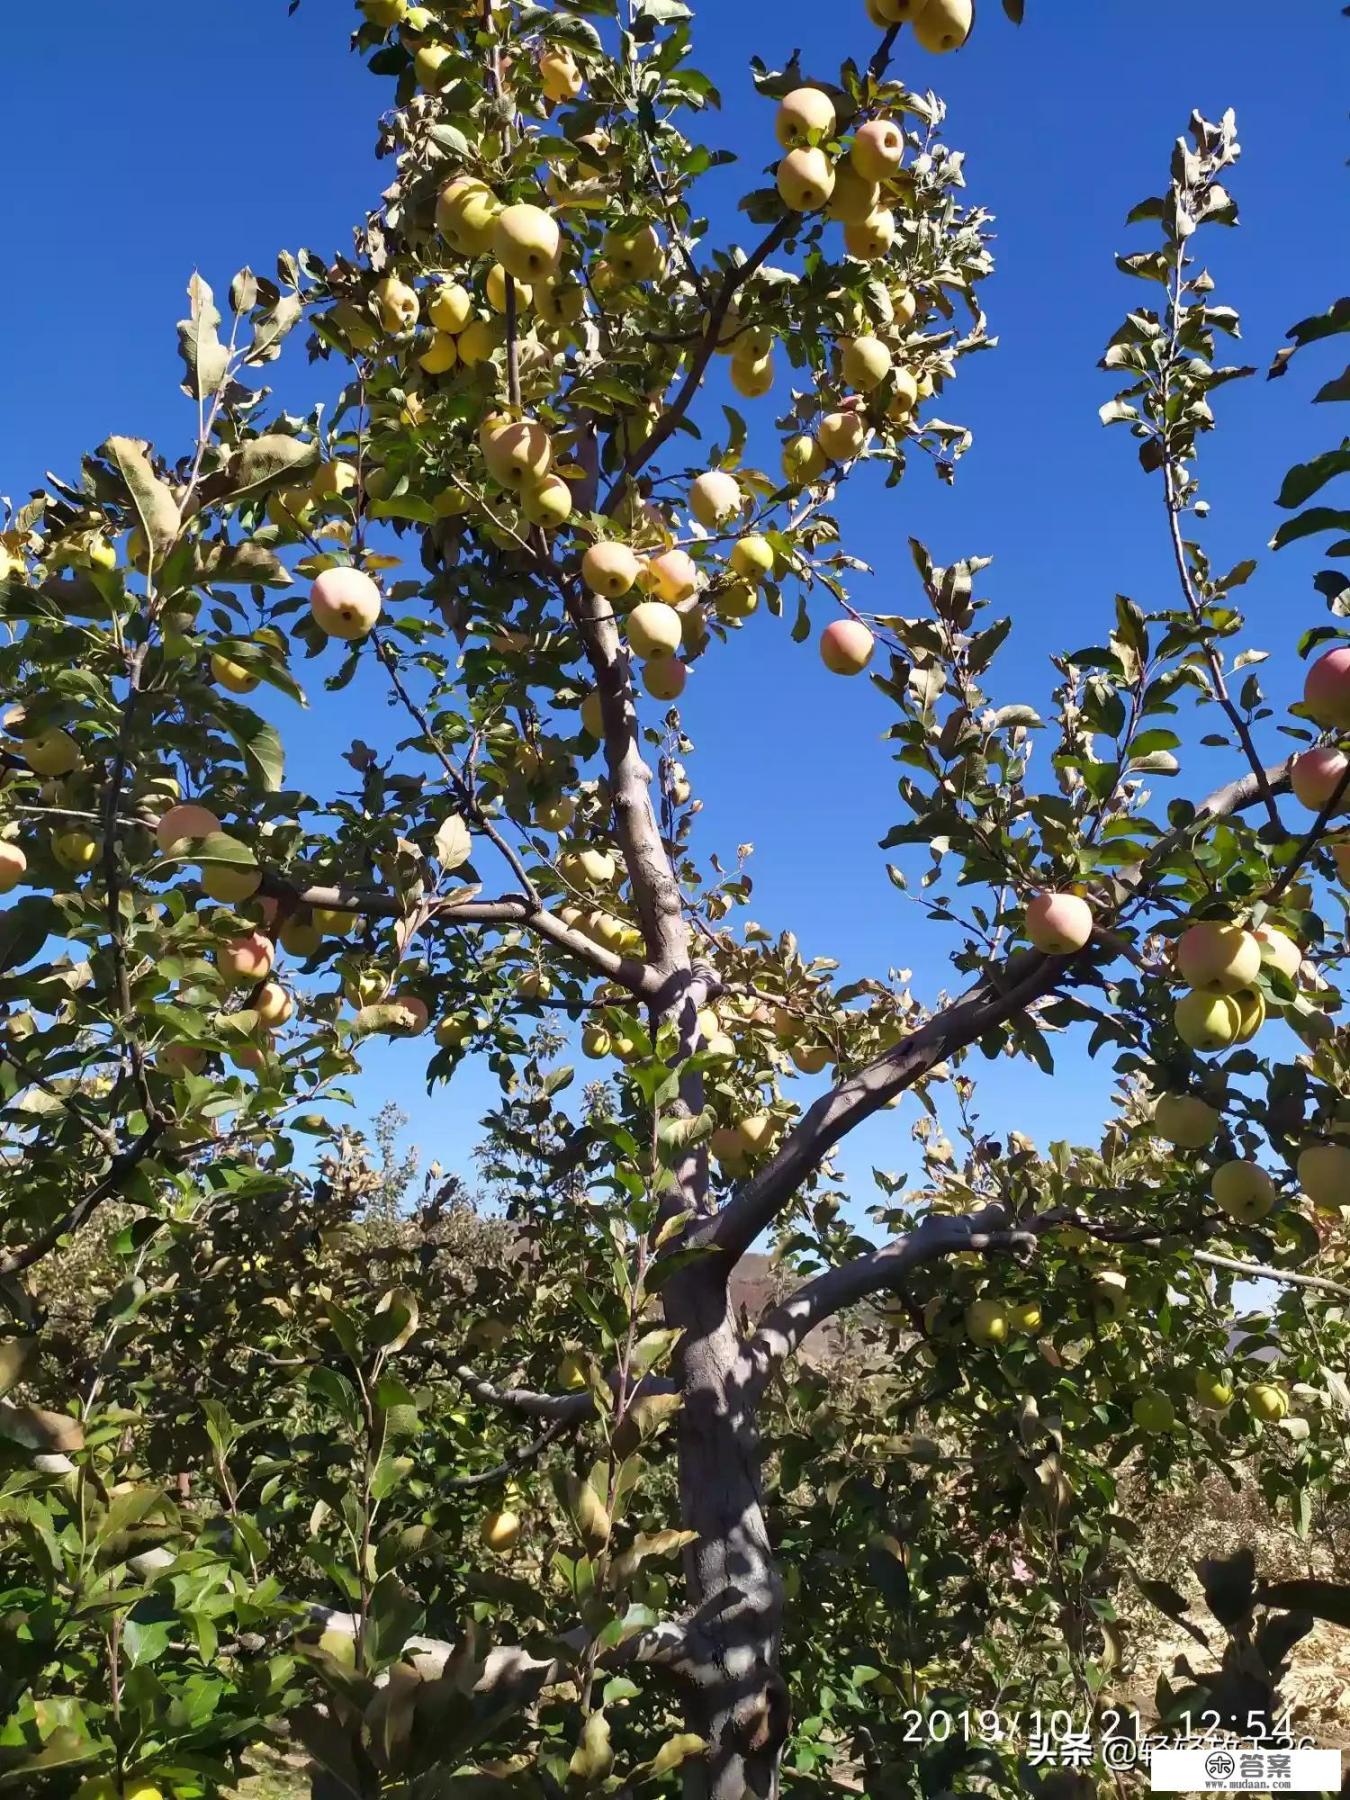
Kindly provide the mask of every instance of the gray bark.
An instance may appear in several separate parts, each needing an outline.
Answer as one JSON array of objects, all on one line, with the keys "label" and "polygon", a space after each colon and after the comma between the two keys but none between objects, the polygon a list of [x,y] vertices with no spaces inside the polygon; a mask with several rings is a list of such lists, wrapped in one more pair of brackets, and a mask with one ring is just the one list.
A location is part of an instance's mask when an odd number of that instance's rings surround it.
[{"label": "gray bark", "polygon": [[679,1368],[684,1399],[677,1427],[682,1526],[699,1534],[683,1558],[691,1611],[698,1620],[700,1649],[687,1674],[687,1724],[708,1742],[708,1756],[685,1765],[685,1800],[773,1800],[778,1792],[778,1763],[788,1730],[786,1690],[778,1669],[782,1623],[782,1588],[763,1516],[756,1383],[752,1363],[739,1332],[721,1267],[699,1262],[669,1283],[665,1293],[667,1321],[684,1329]]}]

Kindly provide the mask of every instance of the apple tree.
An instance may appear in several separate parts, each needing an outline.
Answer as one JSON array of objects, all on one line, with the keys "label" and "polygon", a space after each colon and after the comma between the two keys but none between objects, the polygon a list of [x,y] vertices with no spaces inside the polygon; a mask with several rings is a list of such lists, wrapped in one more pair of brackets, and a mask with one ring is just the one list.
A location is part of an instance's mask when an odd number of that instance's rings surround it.
[{"label": "apple tree", "polygon": [[[181,451],[115,435],[5,521],[0,1084],[6,1138],[0,1256],[4,1583],[0,1783],[94,1796],[220,1793],[246,1745],[286,1731],[311,1756],[323,1796],[682,1791],[693,1800],[831,1790],[1056,1792],[1001,1714],[1057,1704],[1099,1735],[1124,1647],[1116,1600],[1140,1546],[1127,1492],[1241,1464],[1305,1534],[1347,1494],[1345,1225],[1350,1194],[1350,1054],[1343,1025],[1350,653],[1344,578],[1322,572],[1304,636],[1274,654],[1309,659],[1302,701],[1278,717],[1239,605],[1253,563],[1218,573],[1203,550],[1199,453],[1229,383],[1253,374],[1220,358],[1239,326],[1198,255],[1204,232],[1235,224],[1236,121],[1194,116],[1122,270],[1138,287],[1102,358],[1175,562],[1175,591],[1147,609],[1123,597],[1057,659],[1053,718],[999,687],[1010,622],[981,555],[939,564],[917,538],[906,610],[877,615],[836,514],[842,487],[953,479],[969,435],[945,417],[963,359],[991,347],[978,287],[992,267],[989,216],[969,200],[931,78],[972,29],[971,0],[865,0],[856,56],[834,70],[753,68],[770,176],[743,195],[744,243],[714,241],[698,183],[725,158],[697,135],[718,95],[693,63],[692,10],[678,0],[364,0],[354,44],[386,83],[379,146],[393,173],[347,255],[281,254],[274,277],[192,278],[178,337],[190,420]],[[870,678],[893,708],[895,882],[954,942],[948,979],[840,978],[792,935],[740,923],[751,883],[708,853],[679,697],[737,632],[785,630],[827,680]],[[375,1038],[415,1039],[435,1095],[475,1056],[501,1081],[481,1164],[501,1220],[469,1216],[452,1181],[406,1195],[331,1118]],[[1037,1147],[981,1123],[980,1060],[1110,1057],[1118,1101],[1095,1142]],[[852,1196],[836,1154],[859,1125],[907,1095],[916,1103],[919,1174]],[[340,749],[322,794],[291,786],[284,751],[305,677]],[[1277,544],[1346,528],[1313,497],[1347,467],[1340,449],[1292,470]],[[276,407],[265,374],[307,334],[316,402],[303,416]],[[745,1304],[744,1258],[771,1246],[774,1290]],[[1296,349],[1347,329],[1343,305],[1296,328]],[[376,684],[398,725],[350,713]]]}]

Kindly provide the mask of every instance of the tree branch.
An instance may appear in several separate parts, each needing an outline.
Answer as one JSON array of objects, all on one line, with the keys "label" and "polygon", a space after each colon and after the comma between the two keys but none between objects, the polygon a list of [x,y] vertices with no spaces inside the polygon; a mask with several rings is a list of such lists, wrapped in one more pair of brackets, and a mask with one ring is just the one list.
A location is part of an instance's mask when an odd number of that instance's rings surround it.
[{"label": "tree branch", "polygon": [[154,1117],[136,1141],[112,1159],[107,1174],[72,1206],[50,1229],[26,1248],[0,1257],[0,1276],[9,1276],[25,1271],[52,1252],[64,1237],[78,1229],[103,1202],[117,1192],[124,1180],[153,1148],[164,1128],[162,1119]]},{"label": "tree branch", "polygon": [[[1033,951],[1019,951],[875,1063],[837,1085],[808,1110],[765,1167],[732,1197],[716,1216],[692,1227],[678,1245],[716,1245],[735,1262],[771,1223],[828,1152],[853,1129],[940,1064],[1059,987],[1095,954],[1091,947],[1078,958],[1049,957]],[[1187,836],[1208,821],[1241,810],[1288,783],[1288,764],[1241,777],[1208,796],[1189,823],[1162,838],[1127,883],[1142,897],[1153,869]]]},{"label": "tree branch", "polygon": [[609,515],[633,478],[668,440],[687,414],[722,335],[722,329],[736,295],[788,236],[799,221],[792,214],[778,221],[745,262],[727,274],[709,312],[703,339],[689,366],[680,390],[646,439],[631,451],[605,498],[601,511]]},{"label": "tree branch", "polygon": [[567,1418],[557,1418],[530,1443],[512,1452],[494,1467],[471,1475],[452,1478],[438,1483],[439,1491],[465,1491],[493,1485],[504,1480],[539,1457],[544,1451],[574,1428],[580,1421]]},{"label": "tree branch", "polygon": [[[520,894],[489,901],[417,901],[426,916],[454,926],[520,924],[590,965],[593,970],[638,995],[653,997],[661,986],[656,973],[637,960],[618,955],[566,924],[552,913]],[[355,912],[366,916],[396,919],[405,917],[411,908],[398,894],[348,885],[320,886],[265,871],[259,891],[272,897],[287,900],[297,906]]]},{"label": "tree branch", "polygon": [[913,1231],[878,1250],[831,1269],[803,1285],[785,1301],[764,1314],[748,1349],[758,1380],[763,1383],[775,1365],[796,1351],[812,1330],[873,1293],[895,1289],[915,1269],[957,1253],[1012,1245],[1021,1234],[1009,1231],[1007,1210],[999,1203],[965,1215],[928,1214]]},{"label": "tree branch", "polygon": [[[482,1377],[467,1364],[446,1364],[450,1371],[473,1396],[485,1404],[528,1417],[548,1419],[566,1425],[582,1422],[594,1416],[595,1396],[590,1389],[566,1395],[553,1395],[527,1389],[499,1386]],[[657,1394],[672,1394],[678,1391],[673,1381],[647,1375],[639,1384],[629,1401]]]},{"label": "tree branch", "polygon": [[1196,1251],[1195,1260],[1210,1267],[1260,1280],[1267,1280],[1285,1285],[1302,1287],[1328,1293],[1344,1300],[1350,1300],[1350,1289],[1326,1278],[1282,1270],[1261,1264],[1227,1257],[1204,1251]]}]

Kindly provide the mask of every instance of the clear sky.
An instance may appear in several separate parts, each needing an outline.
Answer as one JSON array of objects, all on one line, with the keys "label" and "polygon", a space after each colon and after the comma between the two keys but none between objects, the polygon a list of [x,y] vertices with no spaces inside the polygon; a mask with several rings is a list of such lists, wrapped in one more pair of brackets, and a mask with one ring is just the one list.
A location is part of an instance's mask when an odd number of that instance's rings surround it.
[{"label": "clear sky", "polygon": [[[1173,603],[1159,491],[1138,472],[1128,436],[1100,428],[1096,408],[1113,390],[1094,363],[1126,308],[1151,298],[1115,271],[1111,256],[1145,241],[1123,223],[1128,206],[1165,185],[1170,148],[1192,110],[1236,109],[1245,156],[1231,183],[1244,215],[1240,232],[1207,234],[1220,294],[1245,315],[1240,358],[1265,367],[1290,324],[1333,299],[1344,276],[1347,29],[1337,0],[1230,0],[1220,9],[1159,0],[1030,0],[1020,33],[986,0],[969,49],[939,60],[902,48],[897,69],[915,85],[937,84],[949,101],[947,140],[967,151],[968,197],[998,215],[998,274],[983,291],[1001,349],[970,361],[941,411],[972,426],[976,444],[950,491],[917,466],[898,493],[844,498],[845,544],[878,570],[855,598],[869,611],[917,611],[921,603],[905,541],[913,532],[945,563],[974,552],[996,557],[982,587],[1018,626],[998,674],[997,699],[1047,703],[1050,652],[1099,640],[1118,590],[1146,605]],[[80,453],[115,431],[148,437],[176,455],[192,427],[180,390],[174,328],[194,266],[221,291],[243,262],[268,272],[278,248],[348,249],[351,227],[384,185],[373,154],[375,116],[390,91],[348,52],[346,0],[241,0],[217,8],[171,0],[65,0],[58,31],[43,7],[12,8],[0,71],[0,157],[6,276],[1,288],[0,492],[21,499],[47,470],[74,475]],[[927,998],[943,986],[942,941],[888,882],[877,841],[901,813],[883,733],[889,708],[863,684],[834,681],[780,623],[759,616],[691,680],[685,719],[699,749],[690,768],[706,806],[697,843],[730,859],[738,842],[754,842],[755,919],[796,930],[807,953],[836,955],[850,975],[908,966]],[[700,57],[725,97],[707,136],[743,155],[744,185],[757,185],[773,153],[771,103],[755,97],[746,67],[753,53],[777,67],[799,46],[805,70],[828,75],[876,41],[860,0],[696,0]],[[1329,368],[1297,363],[1286,381],[1224,388],[1202,474],[1214,508],[1206,539],[1218,565],[1261,552],[1279,518],[1272,501],[1287,465],[1329,441],[1333,423],[1306,404]],[[990,1129],[1093,1137],[1112,1078],[1064,1046],[1057,1080],[1000,1063],[984,1075],[982,1111]],[[461,1166],[496,1083],[475,1075],[425,1100],[410,1046],[378,1050],[364,1088],[370,1114],[391,1094],[413,1115],[413,1135],[428,1155]],[[1294,549],[1263,561],[1248,589],[1252,643],[1272,651],[1271,691],[1293,696],[1297,631],[1325,616],[1307,578],[1317,559]],[[333,785],[332,715],[286,720],[292,779],[321,794]],[[915,1169],[905,1110],[872,1122],[849,1155],[850,1168]],[[296,340],[275,374],[285,398],[304,404],[322,389]],[[372,737],[362,689],[351,689],[337,728]],[[720,179],[724,231],[735,236],[733,176]],[[1198,798],[1217,770],[1198,761],[1184,788]]]}]

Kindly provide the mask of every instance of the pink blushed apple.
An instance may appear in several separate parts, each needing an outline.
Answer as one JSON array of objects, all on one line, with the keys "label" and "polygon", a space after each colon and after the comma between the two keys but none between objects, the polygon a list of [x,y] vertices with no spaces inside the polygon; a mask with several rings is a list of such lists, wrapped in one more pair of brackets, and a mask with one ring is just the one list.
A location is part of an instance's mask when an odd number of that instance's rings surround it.
[{"label": "pink blushed apple", "polygon": [[1350,645],[1330,650],[1309,669],[1305,684],[1304,703],[1310,715],[1323,727],[1338,730],[1350,730]]},{"label": "pink blushed apple", "polygon": [[263,979],[270,973],[273,962],[273,946],[270,939],[259,932],[252,932],[234,939],[222,946],[216,954],[217,968],[235,985],[247,985]]},{"label": "pink blushed apple", "polygon": [[1090,942],[1094,927],[1094,914],[1089,901],[1075,894],[1049,891],[1037,895],[1027,907],[1027,934],[1035,948],[1047,955],[1069,955],[1080,951]]},{"label": "pink blushed apple", "polygon": [[1290,780],[1293,793],[1302,805],[1312,812],[1320,812],[1333,800],[1350,770],[1350,759],[1342,752],[1330,746],[1319,746],[1302,753],[1294,758],[1290,771]]},{"label": "pink blushed apple", "polygon": [[831,672],[841,675],[852,676],[862,672],[870,662],[875,650],[875,640],[871,631],[859,621],[852,619],[835,620],[826,627],[821,636],[819,648],[822,661]]},{"label": "pink blushed apple", "polygon": [[324,635],[347,641],[354,641],[366,635],[378,620],[382,609],[381,595],[372,578],[362,571],[349,567],[339,567],[322,571],[314,583],[310,597],[311,612]]},{"label": "pink blushed apple", "polygon": [[209,808],[193,803],[183,803],[169,808],[160,818],[155,828],[155,836],[161,851],[168,854],[176,843],[191,839],[201,839],[222,832],[221,821]]}]

